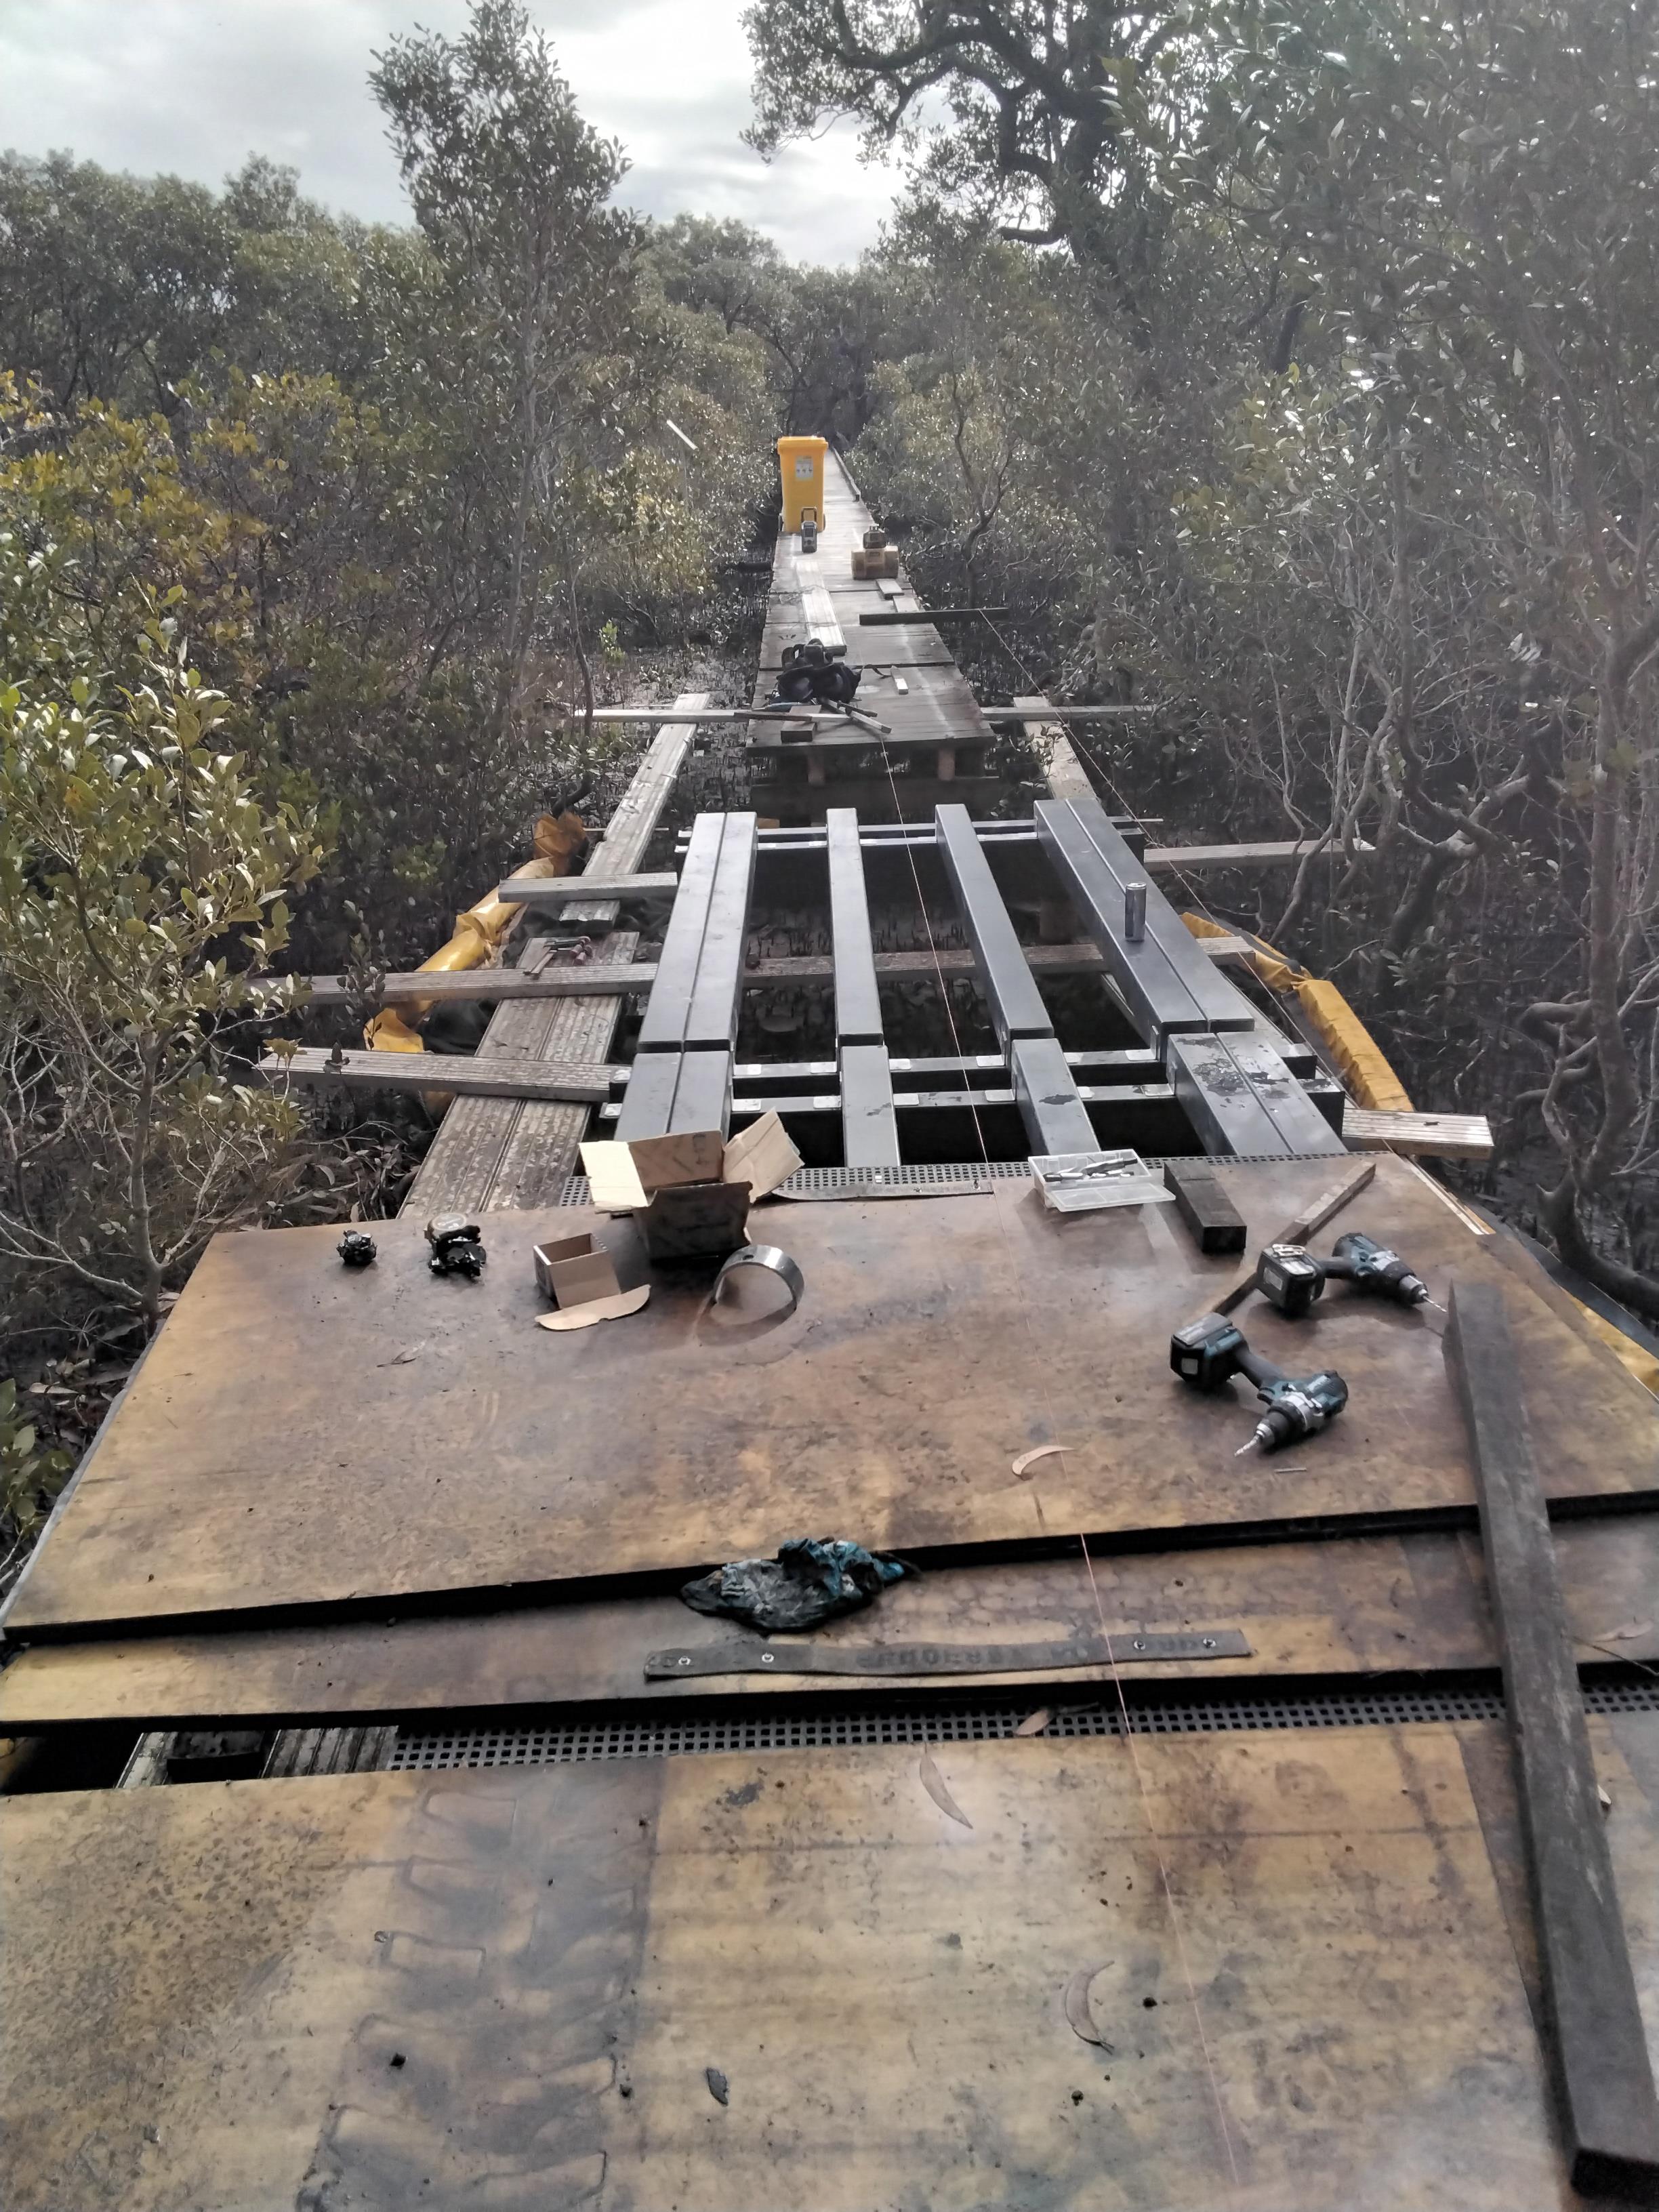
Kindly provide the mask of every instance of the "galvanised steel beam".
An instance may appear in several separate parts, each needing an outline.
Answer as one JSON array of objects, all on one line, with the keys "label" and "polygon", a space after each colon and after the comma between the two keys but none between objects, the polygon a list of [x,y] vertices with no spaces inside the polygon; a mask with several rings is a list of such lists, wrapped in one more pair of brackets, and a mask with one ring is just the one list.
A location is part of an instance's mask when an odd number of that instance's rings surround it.
[{"label": "galvanised steel beam", "polygon": [[[1086,934],[1096,943],[1137,1025],[1149,1042],[1160,1043],[1173,1033],[1253,1029],[1257,1012],[1235,987],[1218,975],[1170,904],[1147,876],[1097,800],[1074,799],[1039,801],[1035,810],[1039,837],[1060,885],[1078,912]],[[1126,927],[1126,891],[1131,884],[1145,885],[1145,926],[1140,935],[1132,938]]]}]

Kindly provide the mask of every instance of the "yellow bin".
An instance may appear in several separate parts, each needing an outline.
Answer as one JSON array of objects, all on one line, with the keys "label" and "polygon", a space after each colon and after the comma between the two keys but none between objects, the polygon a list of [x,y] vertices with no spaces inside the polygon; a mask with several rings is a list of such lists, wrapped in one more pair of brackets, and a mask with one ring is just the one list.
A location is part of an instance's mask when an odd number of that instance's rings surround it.
[{"label": "yellow bin", "polygon": [[820,436],[783,436],[777,440],[782,487],[782,529],[787,535],[799,532],[804,515],[811,515],[821,531],[823,524],[824,461],[828,441]]}]

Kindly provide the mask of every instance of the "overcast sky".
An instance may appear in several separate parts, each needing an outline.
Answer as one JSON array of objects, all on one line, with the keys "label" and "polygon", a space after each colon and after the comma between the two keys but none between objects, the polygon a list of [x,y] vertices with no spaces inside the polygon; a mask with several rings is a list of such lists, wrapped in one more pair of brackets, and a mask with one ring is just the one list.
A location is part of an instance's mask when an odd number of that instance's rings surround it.
[{"label": "overcast sky", "polygon": [[[466,21],[465,0],[0,0],[0,146],[30,155],[65,149],[114,169],[174,173],[216,185],[253,150],[299,167],[304,190],[331,207],[373,219],[407,220],[395,166],[365,82],[374,49],[416,23],[454,35]],[[847,262],[873,240],[895,189],[892,173],[859,164],[854,136],[844,125],[766,164],[738,141],[750,116],[750,59],[740,25],[743,0],[529,0],[587,118],[623,143],[634,163],[623,195],[641,212],[666,216],[683,210],[742,216],[797,258]]]}]

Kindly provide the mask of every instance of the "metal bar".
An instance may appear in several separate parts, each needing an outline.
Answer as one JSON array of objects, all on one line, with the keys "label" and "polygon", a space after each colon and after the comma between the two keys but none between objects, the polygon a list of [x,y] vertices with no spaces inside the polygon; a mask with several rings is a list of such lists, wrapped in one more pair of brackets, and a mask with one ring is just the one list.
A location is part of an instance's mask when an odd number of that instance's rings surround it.
[{"label": "metal bar", "polygon": [[601,1121],[615,1120],[617,1138],[625,1139],[717,1128],[724,1134],[729,1129],[732,1109],[732,1054],[724,1050],[690,1050],[683,1052],[654,1052],[637,1059],[619,1108],[601,1109]]},{"label": "metal bar", "polygon": [[725,832],[725,817],[718,814],[698,815],[678,880],[678,890],[666,929],[656,979],[644,1015],[636,1049],[641,1053],[683,1049],[692,997],[699,974],[703,941]]},{"label": "metal bar", "polygon": [[841,1047],[839,1073],[843,1164],[851,1168],[899,1165],[900,1156],[892,1082],[885,1044],[851,1043]]},{"label": "metal bar", "polygon": [[1145,862],[1137,862],[1123,838],[1096,799],[1039,802],[1035,811],[1040,838],[1088,933],[1100,948],[1138,1022],[1154,1042],[1175,1030],[1250,1029],[1259,1019],[1255,1008],[1234,986],[1219,975],[1161,891],[1148,884],[1145,894],[1143,933],[1132,939],[1126,926],[1126,899],[1131,886],[1145,882]]},{"label": "metal bar", "polygon": [[1102,1638],[1083,1636],[1066,1643],[837,1645],[745,1642],[665,1649],[647,1654],[643,1670],[647,1680],[755,1674],[866,1676],[966,1675],[1048,1671],[1109,1664],[1194,1662],[1250,1656],[1250,1646],[1242,1630],[1219,1628],[1180,1632],[1124,1632]]},{"label": "metal bar", "polygon": [[884,1034],[872,947],[864,863],[856,810],[832,808],[826,812],[825,830],[835,981],[836,1036],[841,1045],[883,1045]]},{"label": "metal bar", "polygon": [[1034,1153],[1046,1155],[1085,1152],[1097,1150],[1099,1141],[1076,1081],[1055,1039],[1016,1039],[1009,1048],[1015,1096]]},{"label": "metal bar", "polygon": [[1053,1036],[1052,1023],[965,806],[943,805],[935,809],[935,830],[942,859],[974,952],[975,967],[988,1000],[993,1026],[1005,1050],[1012,1038]]},{"label": "metal bar", "polygon": [[1176,1097],[1207,1153],[1254,1156],[1341,1155],[1346,1148],[1279,1054],[1261,1037],[1184,1033],[1169,1035],[1164,1044],[1166,1067]]},{"label": "metal bar", "polygon": [[1652,2203],[1659,2195],[1659,2105],[1619,1900],[1547,1506],[1520,1389],[1524,1372],[1501,1291],[1491,1284],[1453,1284],[1443,1350],[1468,1430],[1490,1601],[1496,1622],[1548,2021],[1547,2048],[1559,2094],[1572,2188],[1580,2191],[1615,2192]]},{"label": "metal bar", "polygon": [[725,815],[723,833],[683,1039],[685,1048],[732,1050],[735,1043],[743,987],[749,909],[755,872],[757,817],[746,812]]},{"label": "metal bar", "polygon": [[[840,1115],[843,1109],[843,1093],[835,1088],[789,1094],[734,1092],[730,1109],[732,1118],[752,1119],[771,1110],[784,1119],[806,1115]],[[952,1110],[1014,1107],[1019,1103],[1013,1088],[1006,1085],[980,1089],[920,1091],[894,1090],[893,1102],[896,1111]],[[1149,1083],[1124,1085],[1079,1085],[1077,1095],[1085,1106],[1120,1107],[1171,1107],[1176,1103],[1174,1090],[1164,1083]],[[599,1109],[599,1119],[618,1125],[615,1133],[625,1137],[663,1133],[662,1128],[635,1126],[628,1104],[635,1085],[629,1084],[621,1103],[612,1102]],[[1067,1147],[1073,1150],[1094,1149],[1104,1140],[1094,1133],[1088,1144]],[[636,1063],[641,1069],[673,1055],[653,1055],[650,1063]],[[685,1060],[714,1060],[715,1054],[685,1054]],[[685,1121],[676,1127],[705,1127],[714,1123]]]}]

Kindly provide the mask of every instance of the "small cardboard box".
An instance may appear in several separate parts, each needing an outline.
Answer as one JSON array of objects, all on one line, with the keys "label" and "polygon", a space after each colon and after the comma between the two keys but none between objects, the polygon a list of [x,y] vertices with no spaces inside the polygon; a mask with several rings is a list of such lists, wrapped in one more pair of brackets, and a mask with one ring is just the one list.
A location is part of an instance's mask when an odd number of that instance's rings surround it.
[{"label": "small cardboard box", "polygon": [[648,1252],[653,1259],[724,1256],[745,1242],[747,1206],[773,1191],[803,1164],[776,1112],[767,1112],[728,1143],[717,1131],[692,1132],[648,1139],[590,1141],[581,1146],[582,1160],[590,1179],[592,1203],[598,1208],[637,1214]]},{"label": "small cardboard box", "polygon": [[563,1237],[532,1248],[538,1289],[560,1309],[569,1309],[616,1295],[620,1288],[615,1266],[609,1251],[587,1231]]}]

